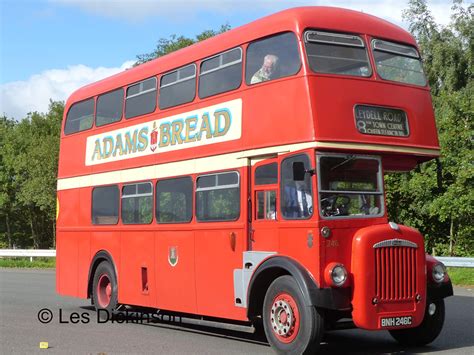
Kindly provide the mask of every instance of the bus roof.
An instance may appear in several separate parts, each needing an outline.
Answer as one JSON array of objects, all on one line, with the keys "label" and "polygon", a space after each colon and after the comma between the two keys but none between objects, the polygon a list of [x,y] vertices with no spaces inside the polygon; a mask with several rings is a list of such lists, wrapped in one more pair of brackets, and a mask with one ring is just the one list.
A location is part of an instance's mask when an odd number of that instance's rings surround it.
[{"label": "bus roof", "polygon": [[279,32],[288,31],[300,33],[307,28],[315,28],[347,33],[364,34],[372,36],[410,44],[416,46],[416,42],[407,31],[389,22],[374,16],[356,11],[333,7],[297,7],[273,14],[206,40],[135,67],[83,87],[74,92],[68,99],[68,105],[105,92],[139,81],[157,74],[169,71],[247,42]]}]

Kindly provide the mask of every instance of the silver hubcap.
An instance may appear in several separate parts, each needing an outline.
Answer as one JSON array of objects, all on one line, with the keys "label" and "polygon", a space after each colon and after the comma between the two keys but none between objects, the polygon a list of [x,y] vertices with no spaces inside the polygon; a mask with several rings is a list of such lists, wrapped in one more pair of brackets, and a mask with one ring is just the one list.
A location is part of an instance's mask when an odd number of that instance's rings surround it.
[{"label": "silver hubcap", "polygon": [[275,333],[281,336],[284,336],[288,334],[292,325],[294,318],[293,312],[289,304],[286,301],[280,300],[274,303],[271,310],[271,324],[273,329]]}]

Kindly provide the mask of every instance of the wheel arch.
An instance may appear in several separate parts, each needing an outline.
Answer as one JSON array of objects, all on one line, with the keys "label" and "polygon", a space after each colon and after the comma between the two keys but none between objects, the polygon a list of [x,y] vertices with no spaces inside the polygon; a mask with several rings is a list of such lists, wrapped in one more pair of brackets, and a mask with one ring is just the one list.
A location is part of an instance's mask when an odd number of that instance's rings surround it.
[{"label": "wheel arch", "polygon": [[253,319],[261,313],[266,292],[271,283],[277,278],[284,275],[289,275],[293,277],[302,293],[307,306],[313,305],[312,299],[311,295],[317,292],[318,286],[307,270],[297,262],[289,257],[281,256],[274,256],[267,259],[259,265],[257,269],[252,276],[249,285],[249,289],[247,297],[247,315],[249,319]]},{"label": "wheel arch", "polygon": [[110,263],[114,272],[115,279],[118,285],[118,280],[117,275],[118,275],[115,263],[111,255],[105,250],[100,250],[102,251],[97,252],[93,258],[90,264],[89,272],[88,276],[87,295],[88,298],[91,298],[92,293],[93,281],[95,272],[98,266],[101,262],[106,261]]}]

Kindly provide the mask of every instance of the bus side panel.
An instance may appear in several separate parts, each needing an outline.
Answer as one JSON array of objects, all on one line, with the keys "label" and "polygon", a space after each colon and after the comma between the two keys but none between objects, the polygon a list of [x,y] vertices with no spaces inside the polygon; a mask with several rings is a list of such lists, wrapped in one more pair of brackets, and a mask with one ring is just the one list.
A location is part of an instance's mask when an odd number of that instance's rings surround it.
[{"label": "bus side panel", "polygon": [[57,253],[57,268],[59,271],[57,274],[57,290],[59,294],[64,295],[78,297],[78,280],[77,276],[78,272],[78,248],[79,240],[83,237],[83,233],[77,232],[57,232],[57,241],[56,245]]},{"label": "bus side panel", "polygon": [[104,230],[95,231],[91,232],[90,245],[90,260],[92,260],[96,254],[100,251],[105,251],[111,256],[117,273],[118,293],[118,299],[121,303],[121,283],[120,244],[120,233],[116,227],[103,226]]},{"label": "bus side panel", "polygon": [[291,257],[303,266],[307,270],[308,270],[317,283],[320,279],[320,271],[319,267],[320,255],[320,239],[318,231],[313,225],[300,221],[295,221],[291,222],[282,222],[286,224],[280,228],[279,235],[279,244],[280,248],[279,253]]},{"label": "bus side panel", "polygon": [[136,230],[131,231],[121,231],[121,253],[122,256],[119,270],[121,270],[119,287],[120,301],[127,304],[146,306],[151,307],[155,306],[156,292],[156,288],[154,282],[154,233]]},{"label": "bus side panel", "polygon": [[305,77],[291,77],[286,80],[258,85],[242,92],[242,97],[244,101],[243,110],[243,147],[253,148],[310,141],[314,139],[314,122],[309,109],[308,94]]},{"label": "bus side panel", "polygon": [[[177,311],[189,313],[197,313],[196,298],[195,265],[195,244],[194,233],[192,230],[184,231],[178,229],[181,225],[177,225],[175,230],[163,230],[155,232],[155,262],[157,293],[156,300],[157,304],[157,308]],[[175,226],[167,226],[167,228],[172,228]]]},{"label": "bus side panel", "polygon": [[[79,189],[70,189],[68,190],[59,191],[57,195],[58,201],[58,206],[57,206],[59,210],[57,222],[57,230],[62,230],[63,227],[77,227],[79,224],[79,215],[78,210],[80,210]],[[90,212],[90,206],[89,209]]]},{"label": "bus side panel", "polygon": [[85,134],[74,134],[69,136],[63,136],[61,141],[58,170],[58,177],[62,178],[81,175],[90,174],[91,170],[90,167],[85,167],[85,153],[80,153],[86,151],[86,143],[87,139]]},{"label": "bus side panel", "polygon": [[64,230],[64,226],[71,227],[69,226],[78,227],[79,220],[76,206],[79,206],[79,194],[77,189],[71,189],[69,190],[59,191],[57,196],[58,200],[58,212],[56,238],[56,286],[58,294],[73,296],[77,296],[78,290],[77,276],[78,268],[78,242],[82,233]]},{"label": "bus side panel", "polygon": [[82,232],[79,237],[77,241],[78,255],[78,268],[77,272],[78,276],[78,287],[77,296],[81,298],[88,298],[87,290],[88,292],[88,281],[90,265],[91,260],[90,255],[90,232]]},{"label": "bus side panel", "polygon": [[[91,259],[90,254],[90,232],[83,231],[78,241],[78,295],[82,298],[87,298],[89,272]],[[88,227],[91,223],[91,188],[83,188],[78,190],[79,192],[79,207],[76,211],[80,225]]]},{"label": "bus side panel", "polygon": [[[244,228],[236,226],[232,228],[231,223],[226,223],[226,227],[220,223],[212,224],[213,229],[205,229],[196,231],[196,280],[198,313],[203,315],[226,318],[241,320],[247,320],[245,309],[236,307],[234,303],[234,290],[233,273],[235,269],[242,269],[243,247],[245,245],[247,236]],[[215,228],[221,224],[220,229]]]}]

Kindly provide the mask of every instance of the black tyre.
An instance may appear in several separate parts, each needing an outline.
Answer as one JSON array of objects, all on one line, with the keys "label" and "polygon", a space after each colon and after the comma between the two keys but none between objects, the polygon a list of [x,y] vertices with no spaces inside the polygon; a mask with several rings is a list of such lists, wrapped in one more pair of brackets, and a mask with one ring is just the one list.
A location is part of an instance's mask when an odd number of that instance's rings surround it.
[{"label": "black tyre", "polygon": [[428,300],[426,307],[423,321],[418,327],[406,329],[394,330],[389,331],[389,332],[393,338],[403,345],[412,346],[420,346],[428,344],[435,340],[441,332],[444,323],[445,315],[445,307],[443,298],[435,301]]},{"label": "black tyre", "polygon": [[[98,266],[95,272],[93,280],[93,302],[96,309],[101,315],[103,317],[105,316],[112,317],[113,312],[117,307],[117,283],[114,270],[111,264],[107,261],[103,261]],[[108,311],[105,315],[103,311]]]},{"label": "black tyre", "polygon": [[318,350],[324,329],[323,318],[318,312],[315,307],[305,305],[303,295],[295,280],[290,276],[286,275],[278,278],[270,285],[265,296],[263,308],[263,323],[266,336],[270,344],[277,353],[282,354],[315,354]]}]

